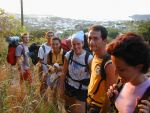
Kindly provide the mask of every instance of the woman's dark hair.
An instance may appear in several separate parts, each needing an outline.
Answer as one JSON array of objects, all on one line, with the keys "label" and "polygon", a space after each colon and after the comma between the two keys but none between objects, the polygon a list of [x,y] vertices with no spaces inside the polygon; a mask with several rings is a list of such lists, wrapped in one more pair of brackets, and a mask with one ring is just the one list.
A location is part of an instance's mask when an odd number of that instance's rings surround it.
[{"label": "woman's dark hair", "polygon": [[61,39],[59,37],[55,37],[51,39],[53,40],[52,41],[58,40],[61,45]]},{"label": "woman's dark hair", "polygon": [[143,69],[141,71],[142,73],[146,73],[147,72],[150,65],[150,48],[147,43],[146,43],[142,37],[132,32],[128,32],[130,33],[127,33],[120,35],[109,44],[107,48],[107,52],[112,55],[123,59],[127,64],[131,66],[135,66],[139,64],[143,64]]},{"label": "woman's dark hair", "polygon": [[88,31],[93,30],[94,31],[101,32],[101,35],[103,40],[107,39],[108,32],[106,28],[100,25],[93,25],[89,27]]}]

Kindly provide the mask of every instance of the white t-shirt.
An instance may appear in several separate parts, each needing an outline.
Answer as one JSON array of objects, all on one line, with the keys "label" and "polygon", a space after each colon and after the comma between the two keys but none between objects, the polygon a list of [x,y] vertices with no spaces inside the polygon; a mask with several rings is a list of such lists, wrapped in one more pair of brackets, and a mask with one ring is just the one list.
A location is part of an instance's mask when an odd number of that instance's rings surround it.
[{"label": "white t-shirt", "polygon": [[137,104],[137,98],[141,98],[146,90],[150,85],[150,77],[149,79],[140,84],[136,86],[135,86],[130,83],[126,83],[123,88],[119,94],[119,95],[116,100],[115,105],[119,112],[120,113],[133,113],[135,108]]},{"label": "white t-shirt", "polygon": [[[87,71],[87,67],[84,67],[80,65],[75,63],[75,62],[72,61],[71,65],[69,62],[68,71],[69,69],[69,74],[71,77],[70,79],[68,76],[68,84],[76,88],[77,89],[78,89],[80,85],[79,82],[74,82],[76,81],[71,80],[71,78],[75,80],[81,80],[90,78],[90,74],[88,70]],[[73,58],[73,60],[81,64],[86,65],[85,63],[85,59],[86,51],[85,51],[80,55],[79,56],[74,53]],[[88,63],[88,64],[92,61],[93,57],[92,55],[89,55],[87,63]],[[68,61],[70,54],[71,51],[68,51],[70,52],[67,52],[65,56]],[[82,85],[82,89],[87,89],[87,86]]]},{"label": "white t-shirt", "polygon": [[16,56],[20,56],[23,57],[22,64],[21,64],[24,70],[25,70],[29,69],[30,65],[29,64],[29,50],[27,45],[21,44],[17,46],[15,53]]},{"label": "white t-shirt", "polygon": [[[47,56],[51,49],[51,46],[47,45],[47,43],[44,43],[44,45],[43,43],[39,49],[38,53],[38,57],[41,59],[43,59],[42,64],[43,62],[42,66],[43,68],[43,72],[47,73],[48,71],[48,69],[46,65],[47,63]],[[45,50],[44,52],[44,50],[42,46],[44,46]]]}]

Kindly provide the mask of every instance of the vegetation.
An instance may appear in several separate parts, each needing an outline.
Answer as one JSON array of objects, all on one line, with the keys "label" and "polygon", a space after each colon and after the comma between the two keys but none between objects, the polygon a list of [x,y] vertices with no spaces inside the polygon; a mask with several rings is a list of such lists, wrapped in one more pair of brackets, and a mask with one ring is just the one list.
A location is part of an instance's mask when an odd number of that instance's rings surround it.
[{"label": "vegetation", "polygon": [[[31,89],[26,83],[26,81],[21,87],[19,84],[19,75],[17,70],[15,66],[12,66],[7,63],[6,60],[7,51],[8,45],[6,42],[6,38],[13,35],[20,35],[20,33],[26,31],[26,29],[25,28],[21,28],[20,23],[20,21],[15,19],[15,17],[4,12],[4,10],[0,9],[0,46],[1,44],[0,53],[0,79],[0,113],[31,113],[29,112],[36,113],[63,113],[59,111],[58,107],[53,104],[50,97],[51,91],[49,88],[46,93],[46,94],[49,98],[49,100],[48,101],[44,101],[44,100],[39,94],[40,82],[38,78],[37,66],[31,66],[32,70],[33,82]],[[45,41],[45,38],[35,38],[35,36],[41,36],[44,34],[37,34],[39,35],[33,33],[33,35],[31,39],[31,43],[34,42],[39,42],[41,43]],[[59,102],[59,107],[62,108],[63,108],[63,103],[61,102]]]},{"label": "vegetation", "polygon": [[[45,102],[43,98],[40,97],[39,92],[40,81],[39,81],[37,72],[37,68],[36,66],[32,66],[32,72],[34,81],[31,89],[25,85],[21,88],[18,83],[19,83],[19,79],[18,72],[15,66],[11,66],[6,62],[7,48],[8,44],[6,42],[6,38],[9,36],[16,35],[20,35],[21,31],[22,32],[30,31],[31,39],[30,44],[34,42],[38,42],[41,43],[45,42],[45,37],[44,39],[45,32],[51,29],[55,31],[56,29],[52,28],[46,29],[35,29],[32,27],[28,25],[28,26],[22,28],[20,22],[20,20],[16,19],[15,16],[9,14],[4,12],[4,10],[0,9],[0,45],[2,45],[0,49],[0,79],[0,113],[28,113],[32,112],[39,113],[62,113],[62,110],[64,110],[63,113],[65,113],[65,111],[63,107],[64,102],[59,102],[59,107],[63,109],[59,110],[51,101],[51,98],[49,98],[49,101]],[[108,35],[110,39],[114,39],[118,34],[123,32],[132,31],[136,32],[142,35],[145,39],[150,45],[150,22],[148,21],[137,22],[133,21],[127,21],[122,24],[126,26],[126,29],[119,29],[112,27],[108,27],[109,34]],[[78,25],[80,24],[76,25],[74,29],[72,29],[64,30],[63,34],[61,34],[61,38],[65,38],[68,37],[74,33],[75,31],[84,29],[85,32],[87,32],[87,25]],[[46,94],[50,97],[51,90],[49,89]],[[54,21],[59,19],[61,18],[53,18]]]},{"label": "vegetation", "polygon": [[19,32],[24,32],[25,30],[24,26],[23,29],[20,24],[20,21],[16,19],[15,18],[14,16],[6,13],[5,12],[4,10],[0,9],[0,37],[2,38],[3,37],[7,37],[11,35],[18,35],[21,33]]},{"label": "vegetation", "polygon": [[113,40],[118,34],[119,36],[120,30],[112,28],[108,28],[108,37],[111,37]]},{"label": "vegetation", "polygon": [[150,21],[143,21],[141,22],[140,23],[138,29],[138,33],[142,35],[145,39],[147,42],[148,40],[149,46],[150,44]]}]

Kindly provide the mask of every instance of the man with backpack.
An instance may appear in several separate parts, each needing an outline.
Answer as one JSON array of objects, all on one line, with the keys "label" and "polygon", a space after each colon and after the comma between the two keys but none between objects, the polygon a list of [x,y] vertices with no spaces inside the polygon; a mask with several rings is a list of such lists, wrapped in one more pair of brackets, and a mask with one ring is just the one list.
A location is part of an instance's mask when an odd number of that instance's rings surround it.
[{"label": "man with backpack", "polygon": [[116,81],[117,77],[115,74],[115,68],[110,59],[110,56],[106,51],[107,35],[108,33],[105,27],[98,25],[94,25],[90,27],[88,31],[88,41],[90,50],[92,51],[94,56],[92,61],[91,68],[91,76],[90,83],[88,87],[88,91],[87,106],[87,113],[106,113],[108,102],[108,100],[106,96],[107,89],[108,89],[110,85],[114,84]]},{"label": "man with backpack", "polygon": [[20,73],[20,85],[22,84],[24,80],[27,81],[29,81],[30,85],[32,83],[32,79],[30,70],[29,57],[28,42],[29,44],[29,34],[27,33],[23,33],[21,36],[22,41],[23,43],[18,45],[16,49],[16,54],[15,52],[16,57],[16,61],[19,73]]},{"label": "man with backpack", "polygon": [[41,87],[45,86],[41,84],[45,84],[46,83],[43,83],[46,76],[43,75],[47,73],[48,73],[47,58],[47,56],[51,49],[51,41],[54,36],[54,33],[52,31],[48,31],[45,36],[45,37],[47,40],[47,42],[41,45],[40,49],[39,47],[38,56],[40,65],[39,68],[39,78],[41,82],[41,83],[40,93],[42,97],[44,92],[43,89],[46,89]]}]

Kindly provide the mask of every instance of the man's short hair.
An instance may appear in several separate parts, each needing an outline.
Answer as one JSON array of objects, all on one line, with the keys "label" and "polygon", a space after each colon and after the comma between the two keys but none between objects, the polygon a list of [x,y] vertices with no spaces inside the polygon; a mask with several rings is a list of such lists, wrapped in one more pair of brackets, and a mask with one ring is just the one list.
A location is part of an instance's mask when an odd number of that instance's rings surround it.
[{"label": "man's short hair", "polygon": [[53,31],[49,31],[45,33],[45,38],[49,37],[48,36],[48,34],[53,34],[54,37],[54,32]]},{"label": "man's short hair", "polygon": [[29,36],[29,33],[25,32],[27,33],[21,33],[21,38],[23,38],[25,36]]},{"label": "man's short hair", "polygon": [[106,28],[104,26],[98,25],[93,25],[89,27],[88,31],[93,30],[94,31],[101,32],[101,36],[103,40],[107,39],[108,32]]}]

